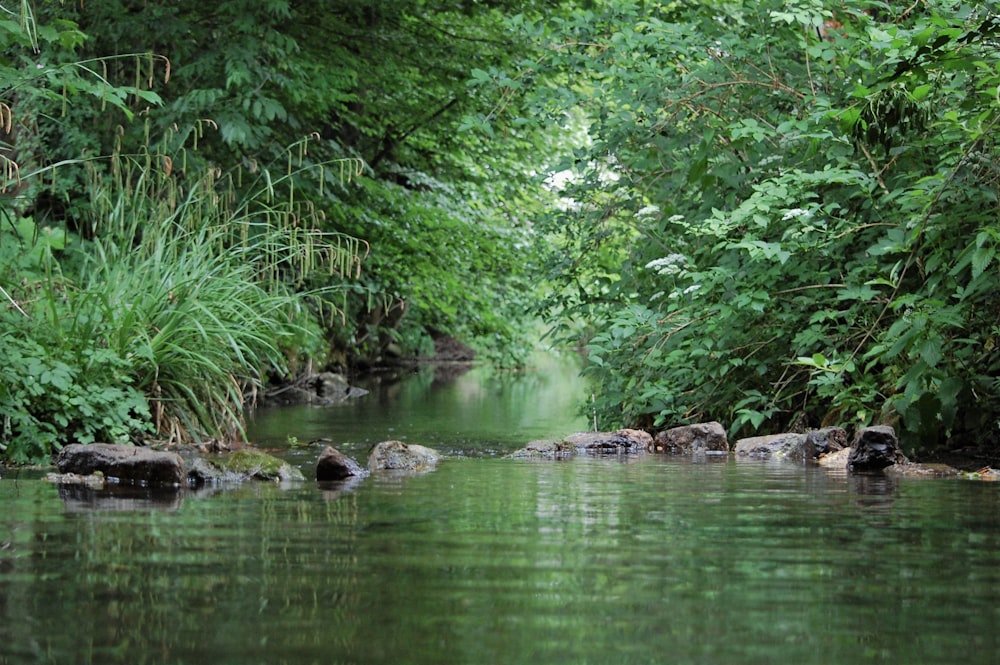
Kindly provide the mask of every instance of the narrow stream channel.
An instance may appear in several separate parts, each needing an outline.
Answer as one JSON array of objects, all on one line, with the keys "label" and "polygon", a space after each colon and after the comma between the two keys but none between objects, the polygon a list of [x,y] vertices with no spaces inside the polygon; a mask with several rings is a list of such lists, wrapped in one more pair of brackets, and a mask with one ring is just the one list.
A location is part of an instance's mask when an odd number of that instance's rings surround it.
[{"label": "narrow stream channel", "polygon": [[418,376],[345,407],[292,409],[258,414],[253,436],[309,471],[319,446],[289,447],[289,439],[328,438],[362,460],[371,442],[400,437],[451,452],[436,471],[412,477],[378,476],[350,485],[249,485],[216,493],[132,496],[113,502],[49,486],[34,472],[5,474],[0,487],[0,663],[108,663],[449,665],[722,664],[995,663],[1000,646],[1000,484],[952,480],[891,481],[877,477],[848,477],[813,468],[726,459],[705,462],[661,456],[541,462],[505,459],[502,454],[529,440],[587,426],[574,411],[580,385],[563,366],[538,373],[500,376],[477,370],[447,384]]},{"label": "narrow stream channel", "polygon": [[462,365],[419,366],[402,375],[375,376],[359,382],[370,394],[328,407],[302,406],[259,410],[250,424],[249,437],[261,446],[288,447],[289,436],[299,443],[320,439],[328,441],[346,453],[365,457],[369,448],[380,441],[395,439],[431,446],[447,452],[468,456],[479,456],[509,453],[533,439],[560,437],[572,432],[586,430],[591,424],[578,411],[588,394],[575,358],[539,355],[531,368],[523,371],[503,371],[480,366],[470,369]]}]

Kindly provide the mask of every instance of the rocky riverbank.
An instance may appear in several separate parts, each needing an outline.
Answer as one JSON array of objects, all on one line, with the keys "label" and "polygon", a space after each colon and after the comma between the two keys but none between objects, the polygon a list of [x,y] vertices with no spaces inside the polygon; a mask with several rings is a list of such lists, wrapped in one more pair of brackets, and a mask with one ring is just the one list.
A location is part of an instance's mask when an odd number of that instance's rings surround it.
[{"label": "rocky riverbank", "polygon": [[[574,433],[563,438],[533,441],[506,457],[512,460],[560,460],[580,456],[686,455],[695,457],[733,457],[737,460],[768,460],[778,463],[819,466],[839,474],[879,474],[906,478],[957,477],[986,480],[1000,479],[1000,474],[989,467],[964,472],[948,465],[912,462],[902,453],[894,429],[886,426],[860,427],[849,440],[847,431],[839,427],[745,438],[730,444],[725,429],[715,421],[672,428],[653,434],[641,430],[625,429],[609,432]],[[264,451],[251,448],[212,454],[182,453],[134,446],[105,444],[71,445],[65,448],[53,459],[58,471],[47,475],[49,482],[98,490],[109,485],[169,489],[227,486],[252,481],[279,482],[301,482],[307,480],[300,470]],[[394,440],[374,445],[365,466],[329,445],[318,454],[314,477],[319,483],[356,482],[376,473],[389,472],[411,474],[433,471],[444,457],[437,451],[421,445]]]}]

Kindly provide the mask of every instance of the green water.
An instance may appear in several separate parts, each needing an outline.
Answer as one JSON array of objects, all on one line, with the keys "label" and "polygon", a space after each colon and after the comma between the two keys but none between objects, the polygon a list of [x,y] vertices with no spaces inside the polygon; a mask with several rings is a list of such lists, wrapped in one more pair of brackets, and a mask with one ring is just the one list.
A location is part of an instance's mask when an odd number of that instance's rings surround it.
[{"label": "green water", "polygon": [[371,446],[379,441],[398,439],[464,455],[487,455],[511,452],[531,440],[550,437],[590,428],[591,423],[577,412],[589,394],[579,378],[577,366],[572,361],[540,356],[537,367],[523,372],[492,371],[487,368],[478,368],[462,373],[455,366],[425,367],[407,372],[400,381],[393,377],[375,378],[361,384],[371,392],[364,397],[328,407],[302,406],[262,410],[251,424],[250,435],[260,445],[285,447],[290,436],[301,442],[326,438],[344,452],[365,457]]},{"label": "green water", "polygon": [[[25,474],[0,480],[0,664],[21,663],[515,664],[996,663],[1000,645],[1000,484],[940,480],[899,482],[832,475],[822,470],[727,459],[705,462],[663,457],[537,462],[510,460],[483,451],[454,427],[438,441],[469,456],[448,458],[434,473],[414,477],[378,476],[354,485],[257,485],[211,494],[110,496],[60,490]],[[444,418],[448,400],[414,391],[413,396],[375,410],[379,424],[359,421],[368,407],[324,412],[293,411],[303,436],[323,430],[359,449],[385,428]],[[561,382],[521,386],[510,376],[501,390],[473,376],[494,399],[528,398],[527,412],[548,399],[536,391],[568,390]],[[511,446],[511,429],[498,415],[499,431],[477,430],[491,452]],[[308,472],[317,450],[287,452]],[[288,414],[272,413],[254,429],[269,432]],[[519,411],[515,405],[488,404],[498,413]],[[473,399],[456,408],[467,415]]]}]

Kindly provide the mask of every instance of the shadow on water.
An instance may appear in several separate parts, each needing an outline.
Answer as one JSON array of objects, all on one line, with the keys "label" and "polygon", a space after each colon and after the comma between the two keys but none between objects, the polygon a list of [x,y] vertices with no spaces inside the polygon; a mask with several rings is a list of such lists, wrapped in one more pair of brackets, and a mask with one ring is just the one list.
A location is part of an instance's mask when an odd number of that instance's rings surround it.
[{"label": "shadow on water", "polygon": [[107,485],[103,490],[77,485],[62,485],[57,488],[59,496],[68,512],[117,511],[177,510],[181,507],[185,493],[178,489],[154,489],[129,486]]}]

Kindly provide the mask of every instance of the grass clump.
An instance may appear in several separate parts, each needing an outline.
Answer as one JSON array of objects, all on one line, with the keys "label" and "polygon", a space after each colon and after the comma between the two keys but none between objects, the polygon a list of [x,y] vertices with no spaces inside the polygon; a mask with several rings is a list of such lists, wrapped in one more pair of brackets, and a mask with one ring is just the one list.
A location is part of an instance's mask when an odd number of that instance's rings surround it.
[{"label": "grass clump", "polygon": [[244,441],[244,413],[270,374],[284,375],[288,362],[303,346],[320,347],[311,299],[321,293],[302,287],[318,269],[326,271],[324,292],[342,288],[355,265],[357,244],[342,236],[308,231],[309,217],[280,195],[273,178],[266,187],[243,198],[213,169],[181,179],[156,171],[149,162],[121,160],[114,178],[95,179],[86,227],[94,230],[94,239],[85,241],[67,234],[60,251],[34,252],[42,236],[26,237],[9,224],[0,233],[0,286],[7,305],[0,312],[2,343],[0,355],[0,455],[14,462],[38,461],[69,442],[124,441],[151,438],[172,443],[212,439]]}]

